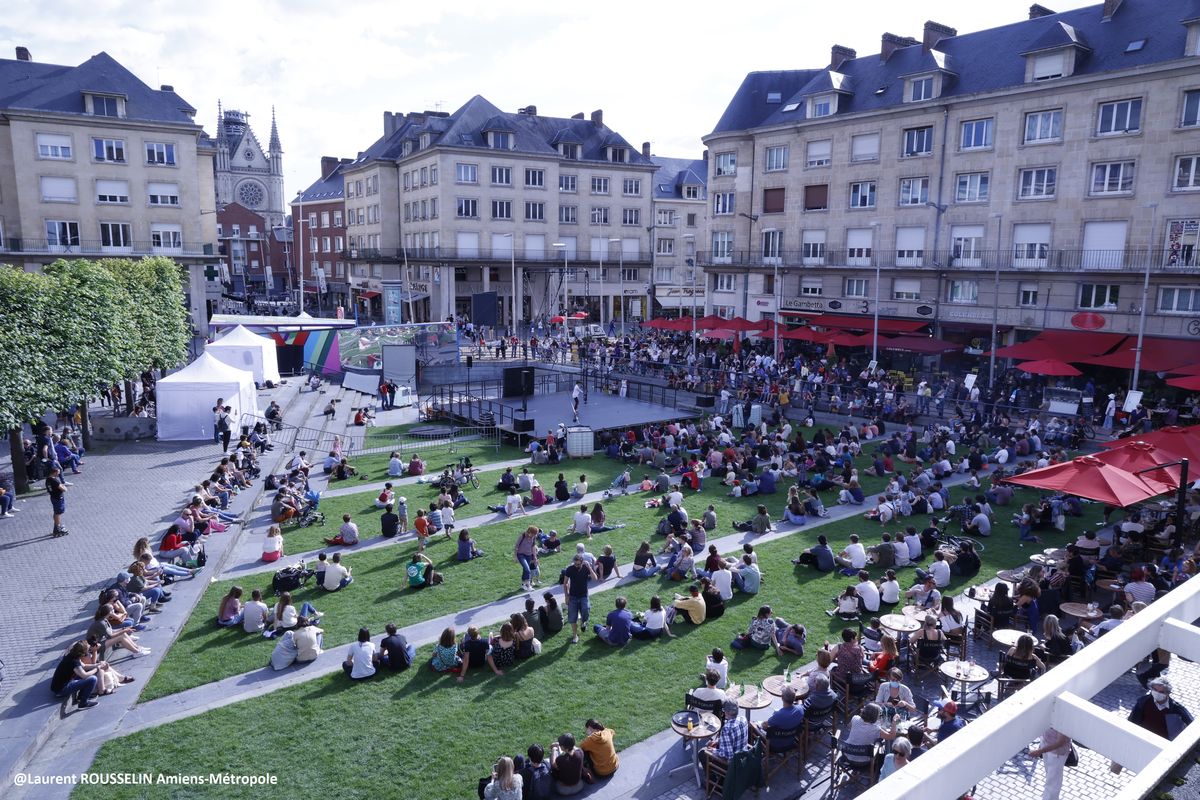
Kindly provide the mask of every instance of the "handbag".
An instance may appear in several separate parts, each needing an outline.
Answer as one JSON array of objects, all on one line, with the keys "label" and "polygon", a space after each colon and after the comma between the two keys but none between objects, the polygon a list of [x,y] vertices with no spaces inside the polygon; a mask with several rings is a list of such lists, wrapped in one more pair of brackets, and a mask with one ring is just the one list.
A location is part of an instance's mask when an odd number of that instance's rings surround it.
[{"label": "handbag", "polygon": [[1078,753],[1073,743],[1065,760],[1065,767],[1077,767],[1079,764],[1079,760]]}]

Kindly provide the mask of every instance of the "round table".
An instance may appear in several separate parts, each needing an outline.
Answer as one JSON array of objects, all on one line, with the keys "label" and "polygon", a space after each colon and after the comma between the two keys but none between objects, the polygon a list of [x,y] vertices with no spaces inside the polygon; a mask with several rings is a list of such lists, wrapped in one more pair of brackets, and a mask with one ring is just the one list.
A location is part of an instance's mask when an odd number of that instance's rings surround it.
[{"label": "round table", "polygon": [[693,765],[696,782],[698,787],[703,785],[699,764],[699,740],[708,739],[716,735],[722,729],[722,721],[711,712],[701,711],[699,724],[694,725],[691,731],[685,726],[677,725],[672,719],[671,726],[672,730],[686,741],[691,743],[693,754]]},{"label": "round table", "polygon": [[973,599],[977,602],[983,605],[990,601],[994,593],[992,587],[988,586],[984,586],[982,587],[976,587]]},{"label": "round table", "polygon": [[922,622],[918,619],[900,614],[887,614],[880,617],[881,626],[893,632],[903,634],[915,632],[921,628]]},{"label": "round table", "polygon": [[1094,612],[1088,604],[1069,602],[1067,603],[1061,603],[1059,607],[1062,613],[1075,617],[1083,621],[1094,621],[1104,618],[1104,613],[1097,608]]},{"label": "round table", "polygon": [[1032,636],[1036,645],[1038,641],[1037,637],[1020,630],[1012,629],[998,629],[992,631],[992,637],[995,642],[1005,647],[1011,648],[1016,646],[1018,640],[1021,636],[1028,635]]},{"label": "round table", "polygon": [[942,663],[939,667],[939,672],[953,682],[958,682],[961,686],[961,691],[959,703],[965,705],[969,690],[971,684],[980,684],[989,680],[991,676],[987,669],[974,663],[960,660],[951,660]]},{"label": "round table", "polygon": [[1061,559],[1067,556],[1068,552],[1065,548],[1060,548],[1053,547],[1047,548],[1043,551],[1044,555],[1059,559]]},{"label": "round table", "polygon": [[[769,707],[773,701],[771,696],[754,684],[744,685],[731,684],[726,692],[728,697],[737,701],[738,706],[746,711],[746,719],[749,724],[752,711]],[[739,694],[739,689],[744,689],[744,694]]]},{"label": "round table", "polygon": [[1027,571],[1020,569],[1018,570],[1002,570],[997,572],[996,574],[999,579],[1008,583],[1018,584],[1025,576]]},{"label": "round table", "polygon": [[789,686],[795,690],[798,699],[807,696],[810,687],[807,675],[792,673],[790,682],[785,682],[784,675],[773,675],[764,679],[762,684],[764,691],[776,697],[781,697],[785,687]]},{"label": "round table", "polygon": [[1042,553],[1034,554],[1030,557],[1030,562],[1046,567],[1056,566],[1061,562],[1062,558]]},{"label": "round table", "polygon": [[1120,578],[1111,578],[1109,579],[1099,579],[1095,581],[1096,588],[1102,589],[1116,594],[1123,593],[1125,584]]},{"label": "round table", "polygon": [[919,617],[923,617],[927,611],[931,611],[933,609],[928,609],[915,605],[907,605],[902,608],[902,614],[907,617],[914,618]]}]

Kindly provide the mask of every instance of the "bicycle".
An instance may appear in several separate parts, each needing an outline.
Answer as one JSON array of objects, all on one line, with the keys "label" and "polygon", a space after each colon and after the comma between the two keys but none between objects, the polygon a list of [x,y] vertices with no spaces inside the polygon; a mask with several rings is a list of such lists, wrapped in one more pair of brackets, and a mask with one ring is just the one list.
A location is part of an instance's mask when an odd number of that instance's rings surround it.
[{"label": "bicycle", "polygon": [[978,539],[960,534],[950,533],[940,529],[936,537],[939,542],[955,549],[959,550],[964,542],[969,542],[974,548],[976,552],[982,554],[985,550],[985,545]]}]

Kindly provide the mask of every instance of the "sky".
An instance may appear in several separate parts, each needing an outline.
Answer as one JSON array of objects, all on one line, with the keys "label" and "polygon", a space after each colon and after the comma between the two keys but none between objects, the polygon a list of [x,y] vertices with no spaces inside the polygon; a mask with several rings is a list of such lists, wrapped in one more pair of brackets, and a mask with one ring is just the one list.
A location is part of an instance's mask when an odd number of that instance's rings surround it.
[{"label": "sky", "polygon": [[[457,0],[453,3],[313,0],[209,0],[192,3],[157,0],[55,0],[53,14],[47,14],[45,0],[7,0],[0,22],[0,57],[12,59],[15,46],[27,46],[35,61],[75,65],[104,50],[152,87],[168,83],[198,111],[197,122],[215,134],[217,103],[245,111],[265,147],[274,105],[284,152],[286,197],[317,180],[321,155],[353,157],[381,136],[383,111],[455,110],[477,93],[509,112],[533,104],[541,115],[566,117],[603,108],[605,123],[636,146],[650,140],[654,155],[699,158],[703,142],[748,71],[824,67],[834,43],[857,49],[859,56],[878,53],[883,31],[920,38],[925,20],[935,20],[964,33],[1027,19],[1030,0],[923,0],[919,3],[890,0],[846,0],[838,3],[762,0],[739,3],[628,2],[586,3],[557,0],[516,0],[510,3]],[[1097,4],[1096,0],[1042,0],[1057,12]]]}]

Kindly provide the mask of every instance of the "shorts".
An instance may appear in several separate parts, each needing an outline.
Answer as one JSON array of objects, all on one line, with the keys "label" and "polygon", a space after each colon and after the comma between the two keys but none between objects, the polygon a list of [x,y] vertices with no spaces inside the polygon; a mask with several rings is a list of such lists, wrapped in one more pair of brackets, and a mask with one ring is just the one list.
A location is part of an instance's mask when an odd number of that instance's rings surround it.
[{"label": "shorts", "polygon": [[585,596],[581,597],[568,596],[568,605],[569,623],[574,624],[581,621],[585,624],[588,622],[590,609],[589,597]]},{"label": "shorts", "polygon": [[66,505],[65,496],[61,496],[57,498],[51,498],[52,507],[55,514],[61,514],[65,513]]}]

